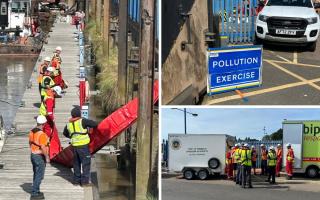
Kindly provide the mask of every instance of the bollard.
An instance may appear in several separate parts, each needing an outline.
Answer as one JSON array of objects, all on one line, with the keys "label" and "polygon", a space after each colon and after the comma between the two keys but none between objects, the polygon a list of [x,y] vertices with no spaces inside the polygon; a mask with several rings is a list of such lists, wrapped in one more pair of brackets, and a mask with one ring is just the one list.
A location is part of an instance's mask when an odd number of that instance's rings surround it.
[{"label": "bollard", "polygon": [[79,46],[83,46],[84,44],[84,39],[83,32],[80,31],[78,35],[79,35]]},{"label": "bollard", "polygon": [[84,64],[84,52],[85,54],[84,50],[84,46],[80,46],[80,51],[79,55],[80,57],[79,62],[80,60],[80,66],[83,66]]},{"label": "bollard", "polygon": [[84,66],[80,66],[79,69],[79,74],[80,78],[79,87],[80,92],[79,93],[80,103],[80,107],[83,107],[81,106],[85,103],[86,93],[86,83],[85,85],[86,81],[85,78],[86,74],[85,72],[85,68]]},{"label": "bollard", "polygon": [[81,117],[84,118],[88,119],[89,117],[89,104],[87,103],[81,106]]}]

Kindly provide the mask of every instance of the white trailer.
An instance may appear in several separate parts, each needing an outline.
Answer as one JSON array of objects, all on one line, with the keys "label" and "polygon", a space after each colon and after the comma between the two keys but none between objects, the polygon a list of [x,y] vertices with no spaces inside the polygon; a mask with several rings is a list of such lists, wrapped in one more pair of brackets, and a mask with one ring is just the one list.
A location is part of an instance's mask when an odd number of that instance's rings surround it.
[{"label": "white trailer", "polygon": [[169,143],[168,162],[168,167],[169,171],[176,172],[182,172],[185,178],[189,180],[197,177],[202,180],[206,179],[210,175],[220,175],[225,174],[226,153],[228,146],[233,146],[236,138],[223,134],[169,134],[168,139]]},{"label": "white trailer", "polygon": [[293,149],[295,157],[294,161],[294,173],[305,173],[309,177],[313,178],[319,176],[320,166],[320,121],[309,121],[305,120],[297,121],[291,121],[287,120],[283,122],[283,166],[286,166],[286,161],[287,149],[285,145],[288,143],[291,143],[291,148]]}]

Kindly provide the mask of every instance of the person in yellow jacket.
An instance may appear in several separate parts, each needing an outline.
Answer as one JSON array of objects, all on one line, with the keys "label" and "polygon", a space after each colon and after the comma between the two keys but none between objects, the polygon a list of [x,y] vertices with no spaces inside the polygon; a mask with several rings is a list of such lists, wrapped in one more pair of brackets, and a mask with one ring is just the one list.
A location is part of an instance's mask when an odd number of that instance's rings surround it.
[{"label": "person in yellow jacket", "polygon": [[[99,125],[94,121],[81,117],[81,111],[79,107],[76,107],[71,110],[71,114],[72,118],[70,119],[68,124],[65,126],[63,134],[67,137],[71,139],[71,144],[73,148],[74,160],[73,159],[74,177],[74,185],[90,186],[91,185],[89,181],[90,179],[90,175],[91,155],[89,150],[90,136],[89,138],[88,128],[95,128]],[[82,168],[82,173],[80,172]]]},{"label": "person in yellow jacket", "polygon": [[276,165],[277,161],[277,156],[275,150],[275,149],[272,145],[269,149],[269,151],[267,155],[267,159],[268,173],[268,180],[267,178],[266,182],[270,182],[270,184],[275,184]]},{"label": "person in yellow jacket", "polygon": [[232,150],[231,154],[233,166],[233,178],[235,183],[237,179],[237,164],[239,157],[238,159],[238,154],[236,154],[236,152],[239,148],[239,144],[235,144],[235,145]]},{"label": "person in yellow jacket", "polygon": [[38,68],[39,75],[38,76],[38,80],[37,78],[39,85],[39,92],[41,96],[41,82],[46,70],[47,70],[47,69],[49,65],[51,60],[50,57],[45,57],[44,61],[43,62]]},{"label": "person in yellow jacket", "polygon": [[48,67],[42,78],[41,83],[41,102],[43,101],[45,96],[46,96],[46,90],[51,89],[56,86],[56,85],[53,79],[53,73],[54,69],[52,67]]},{"label": "person in yellow jacket", "polygon": [[247,183],[250,189],[251,188],[252,188],[251,176],[252,158],[252,153],[251,149],[250,149],[248,144],[244,144],[243,148],[241,151],[240,157],[241,163],[242,173],[242,188],[245,188],[246,186]]}]

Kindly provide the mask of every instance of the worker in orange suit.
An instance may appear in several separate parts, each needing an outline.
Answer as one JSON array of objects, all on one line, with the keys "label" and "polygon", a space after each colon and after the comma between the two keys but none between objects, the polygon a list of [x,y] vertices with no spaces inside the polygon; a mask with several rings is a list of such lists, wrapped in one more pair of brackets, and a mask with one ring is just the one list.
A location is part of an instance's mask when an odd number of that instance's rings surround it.
[{"label": "worker in orange suit", "polygon": [[232,180],[233,178],[233,170],[232,155],[232,147],[228,147],[229,149],[226,154],[226,170],[228,179]]},{"label": "worker in orange suit", "polygon": [[278,144],[277,147],[277,156],[276,171],[276,176],[279,177],[280,177],[280,172],[282,168],[282,159],[283,157],[282,148],[281,144]]},{"label": "worker in orange suit", "polygon": [[252,153],[251,159],[252,157],[252,166],[254,174],[255,176],[256,174],[256,166],[257,156],[257,152],[254,145],[253,147],[252,145],[251,149]]},{"label": "worker in orange suit", "polygon": [[267,156],[268,152],[264,144],[259,145],[261,146],[261,175],[267,175]]},{"label": "worker in orange suit", "polygon": [[291,149],[291,145],[289,142],[286,146],[287,148],[286,163],[286,167],[287,177],[290,181],[292,178],[293,174],[293,170],[294,156],[294,152],[292,148]]}]

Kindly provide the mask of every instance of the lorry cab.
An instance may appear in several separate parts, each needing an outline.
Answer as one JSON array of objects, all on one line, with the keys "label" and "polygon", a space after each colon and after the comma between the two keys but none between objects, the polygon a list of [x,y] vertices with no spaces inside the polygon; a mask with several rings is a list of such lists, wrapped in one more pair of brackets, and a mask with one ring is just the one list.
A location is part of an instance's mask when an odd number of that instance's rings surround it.
[{"label": "lorry cab", "polygon": [[287,143],[291,143],[291,147],[294,151],[295,158],[294,159],[294,173],[305,173],[305,175],[311,178],[315,178],[319,175],[320,165],[320,121],[306,121],[308,120],[295,121],[285,120],[283,123],[283,142],[284,146],[283,153],[284,151],[283,162],[283,166],[286,166],[286,158],[287,150],[285,146]]},{"label": "lorry cab", "polygon": [[226,152],[229,148],[227,147],[233,146],[235,142],[235,138],[234,137],[223,134],[169,134],[168,139],[169,150],[168,155],[168,167],[169,171],[174,172],[182,173],[184,177],[189,180],[196,178],[202,180],[207,179],[209,175],[223,175],[225,172],[225,168]]}]

